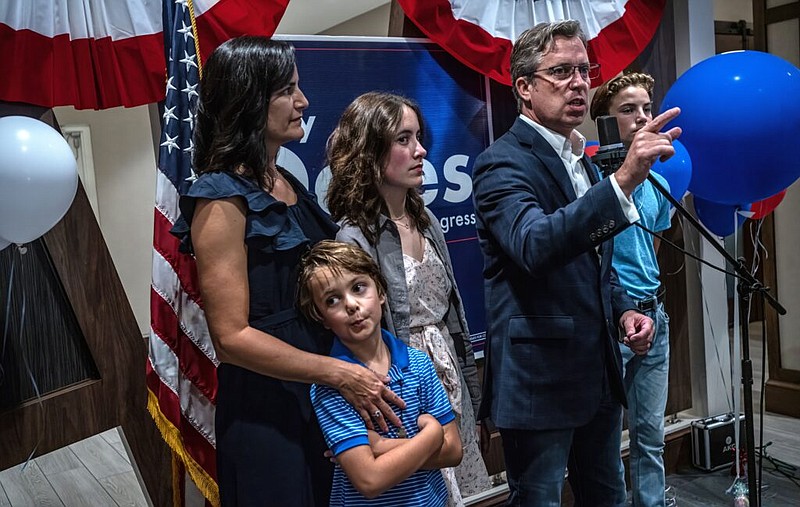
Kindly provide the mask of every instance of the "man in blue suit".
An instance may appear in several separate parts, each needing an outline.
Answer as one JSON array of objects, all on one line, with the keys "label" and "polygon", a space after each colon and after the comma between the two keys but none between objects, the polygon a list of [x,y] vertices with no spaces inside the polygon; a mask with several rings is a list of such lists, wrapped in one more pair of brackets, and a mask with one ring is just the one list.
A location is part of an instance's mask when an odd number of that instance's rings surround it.
[{"label": "man in blue suit", "polygon": [[626,488],[619,468],[621,409],[625,401],[618,336],[639,355],[648,352],[653,332],[653,321],[639,312],[620,286],[611,265],[613,237],[639,218],[630,194],[646,176],[656,159],[674,154],[671,142],[680,135],[680,128],[658,131],[680,113],[677,108],[660,115],[636,134],[625,161],[616,174],[600,182],[584,153],[585,139],[575,130],[587,115],[589,83],[599,66],[589,63],[585,38],[577,20],[536,25],[516,40],[511,57],[512,88],[521,114],[510,129],[476,159],[473,175],[478,236],[483,254],[488,328],[482,417],[490,416],[501,432],[510,491],[508,506],[559,506],[566,466],[577,505],[624,505]]}]

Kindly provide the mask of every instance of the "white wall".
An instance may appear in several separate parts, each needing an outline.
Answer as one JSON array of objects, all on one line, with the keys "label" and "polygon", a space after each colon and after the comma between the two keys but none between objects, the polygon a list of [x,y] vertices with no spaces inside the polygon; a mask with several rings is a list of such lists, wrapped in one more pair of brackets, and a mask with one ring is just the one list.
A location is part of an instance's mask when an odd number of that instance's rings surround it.
[{"label": "white wall", "polygon": [[[800,286],[796,283],[800,278],[800,265],[798,261],[798,251],[800,251],[800,230],[797,226],[797,218],[800,214],[800,182],[796,182],[789,189],[784,200],[775,211],[776,267],[778,299],[787,310],[787,314],[779,318],[779,326],[781,349],[781,367],[800,370],[800,296]],[[770,25],[767,31],[767,43],[770,53],[777,55],[796,66],[800,66],[800,30],[796,19]],[[796,96],[791,100],[799,100]]]},{"label": "white wall", "polygon": [[391,6],[390,2],[385,5],[378,7],[352,19],[331,27],[321,32],[320,35],[353,36],[387,36]]},{"label": "white wall", "polygon": [[797,283],[800,278],[800,263],[798,263],[798,251],[800,251],[800,233],[797,226],[797,218],[800,214],[800,182],[796,182],[789,189],[783,201],[775,211],[775,237],[780,239],[776,244],[777,298],[787,310],[787,314],[779,317],[781,367],[786,368],[800,370],[800,288]]},{"label": "white wall", "polygon": [[134,108],[117,108],[100,111],[75,110],[71,107],[60,107],[53,109],[60,125],[73,124],[89,124],[91,131],[95,174],[101,230],[141,330],[144,334],[149,328],[149,306],[156,158],[153,146],[147,105]]},{"label": "white wall", "polygon": [[[359,22],[358,18],[365,13],[383,7],[388,9],[390,5],[390,0],[291,0],[276,30],[277,34],[286,34],[309,35],[317,34],[338,35],[386,35],[388,28],[388,23],[382,27],[370,26],[371,20],[367,19],[367,23]],[[329,33],[325,32],[332,27],[345,23],[349,24],[354,30],[350,30],[349,33]],[[383,29],[382,33],[375,34],[374,31]]]},{"label": "white wall", "polygon": [[747,22],[753,22],[753,11],[752,0],[715,0],[713,5],[714,15],[714,19],[720,21],[733,21],[744,20]]}]

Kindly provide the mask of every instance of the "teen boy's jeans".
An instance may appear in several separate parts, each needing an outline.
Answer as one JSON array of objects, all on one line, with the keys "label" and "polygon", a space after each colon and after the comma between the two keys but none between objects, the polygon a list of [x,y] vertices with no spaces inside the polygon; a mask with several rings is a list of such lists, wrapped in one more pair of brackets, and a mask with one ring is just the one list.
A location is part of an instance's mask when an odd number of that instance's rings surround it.
[{"label": "teen boy's jeans", "polygon": [[667,399],[669,362],[669,318],[664,310],[663,303],[659,303],[654,310],[642,312],[654,321],[655,331],[651,348],[645,356],[637,356],[626,345],[620,345],[623,361],[624,378],[628,402],[628,421],[630,440],[630,474],[633,505],[637,507],[665,506],[665,480],[663,459],[664,443],[664,415]]}]

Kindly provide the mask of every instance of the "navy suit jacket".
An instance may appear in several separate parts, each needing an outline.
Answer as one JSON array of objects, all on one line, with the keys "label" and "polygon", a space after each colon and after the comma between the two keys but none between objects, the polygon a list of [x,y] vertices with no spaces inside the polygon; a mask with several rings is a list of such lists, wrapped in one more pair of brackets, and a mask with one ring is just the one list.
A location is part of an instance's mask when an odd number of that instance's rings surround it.
[{"label": "navy suit jacket", "polygon": [[586,156],[582,161],[594,185],[578,200],[563,163],[553,148],[534,128],[517,118],[511,129],[477,157],[473,171],[474,195],[479,240],[483,255],[487,329],[486,364],[480,417],[490,416],[499,428],[534,430],[576,427],[587,424],[599,407],[605,376],[615,396],[625,405],[618,340],[618,321],[623,312],[636,307],[619,284],[611,264],[613,248],[611,238],[629,225],[608,177],[598,183],[597,173]]}]

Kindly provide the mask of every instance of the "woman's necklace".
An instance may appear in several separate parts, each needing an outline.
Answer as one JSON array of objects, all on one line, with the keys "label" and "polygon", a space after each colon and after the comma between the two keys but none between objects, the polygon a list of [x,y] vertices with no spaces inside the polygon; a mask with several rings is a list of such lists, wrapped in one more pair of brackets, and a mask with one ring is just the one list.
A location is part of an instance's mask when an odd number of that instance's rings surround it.
[{"label": "woman's necklace", "polygon": [[402,220],[406,218],[406,213],[403,213],[401,216],[397,217],[390,217],[391,220],[398,225],[402,226],[403,227],[408,230],[410,229],[410,224],[408,224],[402,221]]}]

